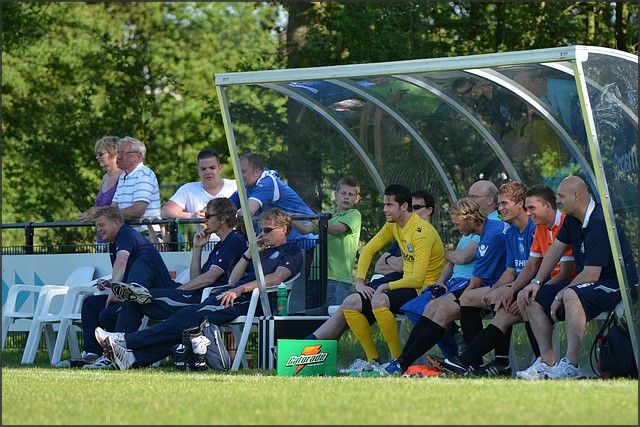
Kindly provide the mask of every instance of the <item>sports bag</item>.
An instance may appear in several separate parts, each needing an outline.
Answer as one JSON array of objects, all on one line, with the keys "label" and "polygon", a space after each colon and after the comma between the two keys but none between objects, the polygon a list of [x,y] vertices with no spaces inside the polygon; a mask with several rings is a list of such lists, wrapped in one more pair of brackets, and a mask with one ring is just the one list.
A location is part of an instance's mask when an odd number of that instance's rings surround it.
[{"label": "sports bag", "polygon": [[[594,373],[604,379],[610,378],[627,377],[639,378],[629,333],[624,317],[617,315],[614,309],[608,315],[602,327],[595,337],[590,351],[591,366]],[[596,367],[594,367],[594,358],[596,362]]]},{"label": "sports bag", "polygon": [[172,352],[177,370],[194,371],[199,371],[211,369],[225,371],[229,370],[231,363],[230,356],[223,342],[219,328],[214,324],[210,324],[206,314],[199,324],[190,328],[184,330],[182,336],[182,342],[173,347]]}]

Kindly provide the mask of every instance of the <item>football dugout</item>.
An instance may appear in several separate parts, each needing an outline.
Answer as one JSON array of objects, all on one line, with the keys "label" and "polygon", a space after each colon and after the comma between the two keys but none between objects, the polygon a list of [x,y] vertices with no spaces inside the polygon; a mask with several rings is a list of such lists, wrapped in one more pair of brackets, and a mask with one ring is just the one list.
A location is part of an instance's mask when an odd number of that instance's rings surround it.
[{"label": "football dugout", "polygon": [[[571,174],[583,177],[593,195],[603,206],[614,259],[620,260],[616,266],[627,322],[637,332],[637,325],[626,276],[614,220],[619,221],[632,244],[636,261],[638,254],[638,184],[637,161],[638,131],[638,57],[629,53],[592,46],[571,46],[547,49],[391,62],[215,74],[216,89],[238,188],[244,189],[238,156],[251,150],[262,154],[266,166],[275,170],[318,212],[334,206],[331,196],[338,180],[345,175],[355,175],[362,184],[363,242],[384,223],[379,201],[385,187],[393,182],[405,185],[412,190],[425,189],[435,196],[437,207],[431,220],[447,246],[455,243],[448,213],[449,205],[467,194],[468,187],[477,179],[488,179],[498,186],[510,180],[522,181],[528,188],[542,182],[556,191],[560,181]],[[241,190],[241,202],[249,235],[255,230],[248,219],[246,192]],[[270,312],[261,282],[263,310]],[[637,362],[637,336],[632,333],[632,343]],[[251,249],[257,259],[255,242],[251,241]]]}]

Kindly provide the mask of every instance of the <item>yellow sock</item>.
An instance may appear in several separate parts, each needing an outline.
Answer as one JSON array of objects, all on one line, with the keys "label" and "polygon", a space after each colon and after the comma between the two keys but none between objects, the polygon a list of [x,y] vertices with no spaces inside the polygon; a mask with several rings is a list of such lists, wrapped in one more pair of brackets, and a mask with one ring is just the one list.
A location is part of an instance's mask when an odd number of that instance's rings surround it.
[{"label": "yellow sock", "polygon": [[373,308],[373,312],[383,336],[389,347],[392,359],[396,359],[402,354],[402,348],[400,342],[396,320],[394,314],[387,307]]},{"label": "yellow sock", "polygon": [[347,310],[343,310],[346,321],[352,331],[361,344],[366,354],[367,358],[370,363],[374,363],[379,356],[373,339],[369,322],[365,316],[360,312],[356,310]]}]

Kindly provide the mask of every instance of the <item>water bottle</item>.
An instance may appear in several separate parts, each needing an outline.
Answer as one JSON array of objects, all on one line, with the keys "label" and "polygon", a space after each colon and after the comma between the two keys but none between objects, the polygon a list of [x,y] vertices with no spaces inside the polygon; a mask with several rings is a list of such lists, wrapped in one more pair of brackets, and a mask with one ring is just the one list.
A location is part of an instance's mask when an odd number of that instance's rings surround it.
[{"label": "water bottle", "polygon": [[277,314],[281,316],[285,316],[288,314],[287,297],[287,289],[285,284],[281,283],[278,287],[277,292]]},{"label": "water bottle", "polygon": [[69,368],[71,367],[71,363],[70,360],[62,360],[52,364],[51,363],[51,367],[54,368],[58,369],[63,368]]}]

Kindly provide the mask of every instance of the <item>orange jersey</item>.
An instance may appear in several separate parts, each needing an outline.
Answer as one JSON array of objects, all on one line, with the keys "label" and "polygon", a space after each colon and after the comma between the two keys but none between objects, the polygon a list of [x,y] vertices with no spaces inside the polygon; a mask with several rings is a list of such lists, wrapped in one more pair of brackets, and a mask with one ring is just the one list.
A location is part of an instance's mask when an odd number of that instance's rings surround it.
[{"label": "orange jersey", "polygon": [[[565,219],[565,214],[557,209],[554,223],[550,231],[545,225],[540,225],[536,226],[534,238],[529,255],[532,257],[542,258],[546,253],[553,242]],[[573,261],[573,257],[571,245],[568,245],[567,249],[554,269],[551,273],[552,278],[560,272],[560,262]]]}]

